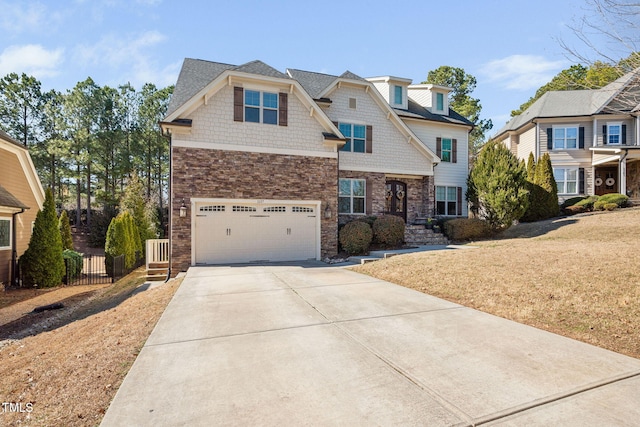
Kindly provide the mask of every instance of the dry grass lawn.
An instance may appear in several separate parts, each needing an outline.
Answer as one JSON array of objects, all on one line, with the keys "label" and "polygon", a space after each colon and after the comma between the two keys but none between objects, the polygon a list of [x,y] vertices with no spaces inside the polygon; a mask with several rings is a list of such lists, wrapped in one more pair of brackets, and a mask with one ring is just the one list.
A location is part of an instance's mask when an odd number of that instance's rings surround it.
[{"label": "dry grass lawn", "polygon": [[640,208],[630,208],[611,212],[591,214],[514,226],[497,239],[472,243],[478,249],[429,252],[405,255],[356,267],[356,271],[367,274],[495,315],[543,329],[634,357],[640,358]]},{"label": "dry grass lawn", "polygon": [[[113,285],[69,296],[74,291],[74,287],[61,288],[38,295],[40,303],[64,302],[65,309],[37,314],[24,314],[20,319],[0,323],[0,402],[22,403],[23,412],[10,412],[0,407],[0,426],[93,426],[98,425],[126,374],[179,284],[176,280],[151,289],[140,288],[144,278],[144,271],[140,269]],[[7,303],[0,310],[0,320],[16,310]],[[32,410],[27,412],[27,403]],[[50,297],[45,302],[44,295]]]}]

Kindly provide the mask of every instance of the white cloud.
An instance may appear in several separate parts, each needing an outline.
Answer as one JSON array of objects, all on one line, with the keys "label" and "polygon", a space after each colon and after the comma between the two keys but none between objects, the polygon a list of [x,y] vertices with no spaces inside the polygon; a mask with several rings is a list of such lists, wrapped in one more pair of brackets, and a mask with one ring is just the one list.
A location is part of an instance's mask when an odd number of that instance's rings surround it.
[{"label": "white cloud", "polygon": [[506,89],[523,90],[527,90],[536,89],[551,80],[561,69],[567,65],[565,61],[551,61],[541,56],[533,55],[513,55],[508,57],[491,61],[483,66],[480,71],[489,82],[496,82]]},{"label": "white cloud", "polygon": [[46,7],[42,4],[37,2],[23,3],[11,3],[0,0],[0,9],[2,12],[0,15],[0,28],[12,33],[19,33],[33,29],[40,28],[46,22],[47,14]]},{"label": "white cloud", "polygon": [[111,75],[118,80],[118,84],[128,81],[135,86],[150,82],[164,86],[175,83],[181,63],[171,64],[163,68],[157,65],[155,47],[167,39],[164,35],[156,31],[149,31],[141,34],[120,36],[115,34],[107,35],[93,45],[81,45],[77,46],[74,57],[75,62],[86,67],[95,67],[112,70]]},{"label": "white cloud", "polygon": [[32,75],[39,79],[54,76],[59,73],[58,68],[63,60],[64,49],[47,50],[40,45],[31,44],[19,46],[16,45],[7,47],[0,55],[0,77],[13,72],[20,74],[23,72],[29,75]]}]

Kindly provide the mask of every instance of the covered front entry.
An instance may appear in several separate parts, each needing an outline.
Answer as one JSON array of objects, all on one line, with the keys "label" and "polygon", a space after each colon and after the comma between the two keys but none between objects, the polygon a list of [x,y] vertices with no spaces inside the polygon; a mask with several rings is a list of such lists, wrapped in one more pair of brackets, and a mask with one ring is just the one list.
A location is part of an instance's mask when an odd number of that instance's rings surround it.
[{"label": "covered front entry", "polygon": [[399,216],[406,222],[407,218],[407,184],[400,181],[392,180],[386,182],[385,203],[385,213],[387,214]]},{"label": "covered front entry", "polygon": [[617,166],[608,166],[604,167],[595,167],[594,186],[594,193],[599,196],[606,194],[619,192],[619,175]]},{"label": "covered front entry", "polygon": [[320,202],[311,201],[275,201],[211,199],[193,202],[192,241],[192,264],[219,264],[261,261],[282,261],[320,259],[319,233],[320,229],[319,212]]}]

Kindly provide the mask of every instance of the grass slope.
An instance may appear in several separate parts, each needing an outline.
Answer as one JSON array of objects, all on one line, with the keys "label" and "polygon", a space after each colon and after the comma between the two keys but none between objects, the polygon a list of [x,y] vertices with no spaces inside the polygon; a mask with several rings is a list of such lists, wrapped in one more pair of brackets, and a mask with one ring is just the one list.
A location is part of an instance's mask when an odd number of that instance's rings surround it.
[{"label": "grass slope", "polygon": [[399,256],[354,268],[359,272],[364,273],[476,309],[635,357],[640,359],[640,207],[611,212],[599,213],[518,225],[508,230],[498,239],[472,243],[478,249],[430,252]]}]

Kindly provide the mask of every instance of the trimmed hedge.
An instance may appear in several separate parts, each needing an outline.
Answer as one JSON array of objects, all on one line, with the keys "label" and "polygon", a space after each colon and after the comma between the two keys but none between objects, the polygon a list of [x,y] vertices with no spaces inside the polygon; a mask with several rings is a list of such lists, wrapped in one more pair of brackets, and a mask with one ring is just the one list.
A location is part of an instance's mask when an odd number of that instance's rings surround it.
[{"label": "trimmed hedge", "polygon": [[460,218],[447,221],[444,224],[444,232],[447,237],[455,241],[474,240],[480,238],[490,237],[492,234],[492,230],[488,222],[477,218]]},{"label": "trimmed hedge", "polygon": [[79,253],[69,249],[65,249],[62,253],[63,258],[65,261],[66,273],[65,275],[67,280],[70,281],[79,277],[82,271],[83,267],[83,255]]},{"label": "trimmed hedge", "polygon": [[355,220],[348,223],[339,231],[339,241],[345,251],[352,255],[363,254],[367,252],[372,241],[373,233],[371,228],[367,222]]},{"label": "trimmed hedge", "polygon": [[[621,208],[627,206],[629,198],[625,195],[617,193],[610,193],[612,194],[607,194],[600,196],[596,202],[594,202],[593,209],[596,210],[601,210],[606,209],[605,205],[611,204],[615,204],[616,206]],[[606,210],[612,210],[611,208]]]},{"label": "trimmed hedge", "polygon": [[573,206],[585,199],[587,197],[581,196],[576,196],[578,197],[573,197],[566,200],[561,204],[561,209],[564,209],[568,207]]},{"label": "trimmed hedge", "polygon": [[396,247],[404,242],[405,225],[404,221],[401,217],[393,215],[385,215],[379,217],[374,221],[372,229],[373,229],[373,240],[377,243],[390,247]]},{"label": "trimmed hedge", "polygon": [[580,206],[584,208],[586,209],[584,210],[592,210],[595,202],[599,199],[599,197],[594,195],[595,196],[590,196],[586,198],[581,201],[577,202],[574,206]]}]

